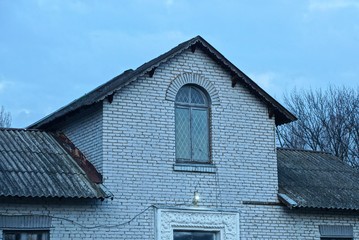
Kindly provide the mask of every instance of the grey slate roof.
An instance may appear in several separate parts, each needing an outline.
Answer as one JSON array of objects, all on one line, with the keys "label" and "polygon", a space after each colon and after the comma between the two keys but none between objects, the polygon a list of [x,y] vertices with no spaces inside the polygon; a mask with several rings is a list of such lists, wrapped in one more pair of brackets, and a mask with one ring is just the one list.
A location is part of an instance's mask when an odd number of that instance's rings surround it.
[{"label": "grey slate roof", "polygon": [[33,128],[48,129],[52,122],[83,107],[89,106],[104,99],[109,96],[111,96],[118,90],[140,76],[149,73],[161,64],[190,48],[194,51],[196,47],[200,48],[225,69],[231,72],[233,81],[238,82],[246,87],[263,102],[265,102],[275,116],[276,124],[278,125],[290,122],[296,120],[295,116],[274,99],[261,88],[252,80],[234,65],[212,46],[200,36],[198,36],[180,44],[171,50],[148,62],[142,65],[135,70],[130,69],[102,85],[85,95],[75,100],[62,108],[29,126],[27,128]]},{"label": "grey slate roof", "polygon": [[313,208],[334,209],[359,210],[359,172],[333,155],[321,152],[286,149],[278,149],[277,154],[278,161],[279,199],[291,208]]},{"label": "grey slate roof", "polygon": [[55,138],[53,134],[36,130],[12,129],[0,129],[0,196],[5,197],[52,197],[75,198],[103,198],[112,197],[102,184],[97,184],[91,181],[69,153],[63,148]]}]

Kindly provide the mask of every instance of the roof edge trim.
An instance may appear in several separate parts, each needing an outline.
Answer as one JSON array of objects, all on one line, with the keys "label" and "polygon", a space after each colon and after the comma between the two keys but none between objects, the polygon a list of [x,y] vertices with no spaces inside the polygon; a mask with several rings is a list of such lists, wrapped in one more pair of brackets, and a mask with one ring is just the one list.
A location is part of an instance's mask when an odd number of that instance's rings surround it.
[{"label": "roof edge trim", "polygon": [[61,108],[30,125],[26,128],[47,128],[47,126],[58,119],[85,106],[89,106],[97,102],[102,101],[109,95],[141,76],[149,71],[193,46],[200,47],[206,51],[209,56],[217,61],[218,63],[237,76],[238,81],[246,85],[256,96],[267,104],[269,108],[274,110],[276,126],[286,123],[297,120],[296,116],[294,115],[266,92],[258,85],[232,63],[210,44],[200,36],[195,37],[182,43],[161,55],[143,64],[135,70],[128,70],[107,82],[106,82],[83,96],[75,100]]},{"label": "roof edge trim", "polygon": [[278,193],[277,196],[278,194],[278,199],[288,207],[291,209],[298,206],[298,203],[292,199],[287,195],[283,193]]},{"label": "roof edge trim", "polygon": [[62,147],[75,161],[78,165],[85,173],[91,182],[98,184],[103,183],[103,178],[102,176],[91,162],[87,160],[83,153],[77,148],[65,134],[59,132],[53,135],[54,138]]}]

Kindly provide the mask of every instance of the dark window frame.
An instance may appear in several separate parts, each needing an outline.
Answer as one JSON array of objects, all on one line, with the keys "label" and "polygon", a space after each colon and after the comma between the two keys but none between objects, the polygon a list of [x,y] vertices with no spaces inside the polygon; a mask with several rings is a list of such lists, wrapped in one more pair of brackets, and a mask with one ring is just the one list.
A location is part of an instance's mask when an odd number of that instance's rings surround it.
[{"label": "dark window frame", "polygon": [[352,240],[355,238],[351,237],[321,237],[320,240]]},{"label": "dark window frame", "polygon": [[192,239],[196,240],[195,235],[199,234],[200,233],[204,233],[211,234],[213,238],[210,240],[219,240],[219,236],[220,232],[219,231],[209,230],[204,230],[186,229],[174,229],[173,232],[173,240],[179,240],[177,239],[179,238],[175,239],[176,235],[176,233],[187,233],[191,234],[192,233],[191,239]]},{"label": "dark window frame", "polygon": [[[176,163],[202,164],[212,164],[211,147],[211,120],[210,116],[211,114],[211,110],[210,105],[211,107],[210,99],[208,93],[202,88],[196,85],[188,84],[181,87],[176,96],[175,103],[175,115],[177,114],[177,109],[189,109],[189,119],[190,117],[189,127],[190,135],[188,140],[190,141],[190,159],[184,158],[180,158],[177,156],[178,152],[177,139],[177,117],[175,116],[175,129],[176,141],[175,145],[176,157]],[[195,110],[202,111],[206,111],[207,120],[207,129],[206,133],[207,137],[207,157],[206,161],[202,161],[194,159],[193,154],[194,156],[193,143],[193,134],[194,130],[192,129],[193,121],[193,111],[197,111]],[[188,102],[180,102],[177,97],[179,92],[184,88],[189,88],[199,92],[202,97],[204,101],[204,104],[199,104]],[[191,91],[193,90],[188,90]]]},{"label": "dark window frame", "polygon": [[[45,239],[46,240],[50,240],[50,231],[48,230],[3,230],[3,240],[5,240],[10,239],[5,235],[22,234],[46,234],[45,238],[41,237],[39,238],[38,236],[37,240],[41,240]],[[15,236],[15,240],[21,239],[20,236]],[[14,238],[10,238],[11,240]]]},{"label": "dark window frame", "polygon": [[347,225],[321,225],[319,226],[320,238],[322,240],[352,240],[354,239],[353,232],[353,226]]}]

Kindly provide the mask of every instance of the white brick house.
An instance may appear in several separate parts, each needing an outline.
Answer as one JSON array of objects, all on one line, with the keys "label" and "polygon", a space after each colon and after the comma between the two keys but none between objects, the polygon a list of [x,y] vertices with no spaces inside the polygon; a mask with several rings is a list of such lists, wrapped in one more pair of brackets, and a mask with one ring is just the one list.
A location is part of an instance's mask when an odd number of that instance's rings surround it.
[{"label": "white brick house", "polygon": [[[308,193],[313,185],[307,183],[296,196],[296,186],[287,183],[295,173],[286,161],[286,149],[277,150],[275,140],[275,126],[297,119],[202,38],[198,36],[181,44],[168,52],[134,70],[127,71],[54,113],[29,126],[29,130],[6,129],[0,133],[4,136],[2,144],[11,146],[0,148],[3,166],[0,170],[9,182],[18,182],[8,189],[2,184],[0,208],[0,227],[3,232],[0,238],[8,240],[30,237],[42,239],[128,239],[185,240],[283,239],[351,239],[359,237],[358,211],[359,203],[355,202],[357,189],[352,187],[346,198],[327,206],[323,198],[338,195],[337,189],[332,190],[330,195],[321,195],[311,204]],[[71,158],[81,167],[73,167],[71,171],[61,169],[65,164],[59,164],[58,168],[36,171],[41,167],[11,166],[4,161],[15,162],[24,155],[29,156],[31,151],[41,155],[38,161],[51,163],[49,157],[69,155],[66,165],[71,165]],[[53,184],[49,183],[54,176],[64,172],[71,176],[82,176],[83,184],[76,189],[71,189],[71,181],[59,176]],[[358,174],[340,163],[331,168],[349,171],[354,177],[347,182],[359,180]],[[318,159],[319,153],[303,151],[304,159]],[[278,168],[277,151],[283,153],[283,167]],[[58,140],[44,148],[47,137]],[[318,173],[329,172],[336,176],[331,169],[321,169]],[[300,177],[304,179],[310,175],[303,170]],[[278,185],[278,174],[283,174],[282,181]],[[199,203],[193,202],[194,195],[199,196]],[[56,190],[65,185],[62,194]],[[13,156],[8,156],[8,152],[14,152]],[[327,161],[325,156],[319,161]],[[36,172],[28,176],[27,172]]]}]

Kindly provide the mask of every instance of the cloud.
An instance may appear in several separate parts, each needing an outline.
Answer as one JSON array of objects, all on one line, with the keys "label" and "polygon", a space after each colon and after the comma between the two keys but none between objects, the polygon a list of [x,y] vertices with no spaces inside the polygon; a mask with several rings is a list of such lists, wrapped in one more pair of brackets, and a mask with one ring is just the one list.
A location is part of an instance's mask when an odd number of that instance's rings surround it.
[{"label": "cloud", "polygon": [[[97,30],[91,32],[89,36],[92,48],[92,51],[103,52],[117,52],[117,54],[127,54],[127,62],[130,62],[131,57],[135,57],[139,59],[144,61],[148,60],[148,56],[156,57],[156,53],[157,54],[168,49],[172,46],[179,42],[189,39],[190,37],[180,31],[175,30],[155,33],[130,33],[118,30]],[[128,50],[128,46],[133,46],[131,50],[131,54],[128,54]],[[148,48],[149,44],[153,47]]]},{"label": "cloud", "polygon": [[342,9],[347,8],[357,8],[355,9],[359,10],[359,1],[357,0],[311,0],[309,3],[309,10],[312,11],[329,11]]},{"label": "cloud", "polygon": [[165,0],[165,5],[168,7],[172,6],[174,4],[174,0]]},{"label": "cloud", "polygon": [[36,4],[40,9],[51,12],[59,12],[68,10],[73,12],[82,14],[91,12],[90,11],[90,9],[86,2],[78,0],[67,1],[57,0],[36,0]]},{"label": "cloud", "polygon": [[282,102],[283,100],[283,94],[292,91],[293,88],[296,87],[300,89],[303,88],[312,87],[316,88],[320,85],[320,81],[315,81],[311,78],[305,75],[298,73],[299,74],[286,73],[282,72],[266,71],[268,72],[256,73],[252,73],[247,75],[255,82],[265,91],[277,100],[277,101]]},{"label": "cloud", "polygon": [[10,81],[5,79],[4,77],[0,76],[0,93],[2,92],[11,85],[15,84],[13,83],[15,82]]},{"label": "cloud", "polygon": [[272,71],[266,71],[268,72],[258,73],[254,73],[248,74],[252,80],[258,84],[261,88],[273,97],[280,101],[283,89],[283,79],[284,79],[282,75],[274,72]]},{"label": "cloud", "polygon": [[22,109],[18,110],[17,114],[23,115],[27,115],[31,114],[31,110],[27,109]]},{"label": "cloud", "polygon": [[0,80],[0,92],[4,90],[5,88],[5,82],[1,82]]},{"label": "cloud", "polygon": [[252,79],[260,86],[265,89],[266,89],[270,88],[274,81],[278,76],[273,72],[266,72],[264,73],[257,73],[249,74]]},{"label": "cloud", "polygon": [[37,6],[41,9],[49,11],[59,11],[61,7],[60,6],[58,1],[39,0],[37,0],[36,3]]}]

